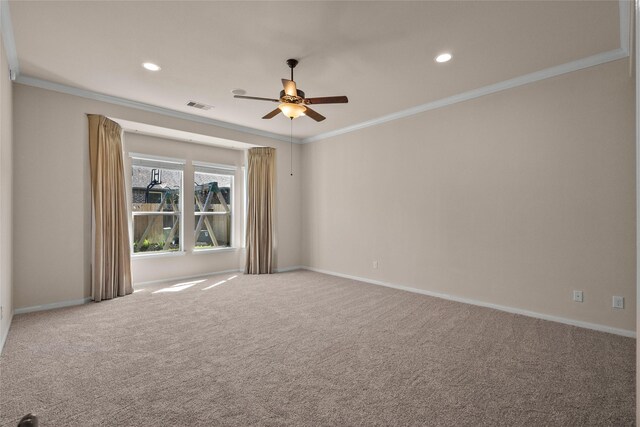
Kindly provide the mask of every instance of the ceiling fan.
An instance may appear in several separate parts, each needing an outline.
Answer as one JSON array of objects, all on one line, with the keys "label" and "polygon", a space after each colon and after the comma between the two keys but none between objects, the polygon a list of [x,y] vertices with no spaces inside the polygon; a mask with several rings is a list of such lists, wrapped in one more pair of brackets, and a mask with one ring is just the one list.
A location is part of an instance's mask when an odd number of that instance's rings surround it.
[{"label": "ceiling fan", "polygon": [[293,79],[293,70],[299,62],[295,59],[288,59],[286,62],[291,70],[291,80],[282,79],[284,90],[280,91],[280,99],[236,95],[233,97],[238,98],[275,102],[280,104],[277,108],[262,117],[262,119],[271,119],[281,112],[286,116],[292,119],[305,115],[313,119],[318,122],[325,120],[324,116],[308,107],[308,105],[326,104],[347,103],[349,99],[345,96],[333,96],[327,97],[305,98],[305,93],[296,87],[296,83]]}]

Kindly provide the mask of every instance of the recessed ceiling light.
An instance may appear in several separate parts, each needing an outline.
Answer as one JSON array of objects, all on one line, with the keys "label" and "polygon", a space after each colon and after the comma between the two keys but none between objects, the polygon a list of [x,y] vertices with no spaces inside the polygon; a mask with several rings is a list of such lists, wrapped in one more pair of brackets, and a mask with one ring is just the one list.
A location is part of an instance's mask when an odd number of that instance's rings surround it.
[{"label": "recessed ceiling light", "polygon": [[144,67],[144,68],[150,71],[158,71],[162,68],[156,64],[150,62],[146,62],[141,65]]},{"label": "recessed ceiling light", "polygon": [[453,56],[449,53],[443,53],[439,55],[435,58],[435,60],[436,62],[441,63],[448,62],[452,57]]},{"label": "recessed ceiling light", "polygon": [[232,90],[231,93],[235,95],[245,95],[247,93],[246,90],[238,88]]}]

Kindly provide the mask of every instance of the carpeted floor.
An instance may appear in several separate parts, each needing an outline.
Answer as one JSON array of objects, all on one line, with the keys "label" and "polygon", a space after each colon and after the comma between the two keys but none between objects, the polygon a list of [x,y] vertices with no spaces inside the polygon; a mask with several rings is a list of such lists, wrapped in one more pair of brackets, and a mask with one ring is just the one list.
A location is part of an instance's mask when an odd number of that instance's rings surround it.
[{"label": "carpeted floor", "polygon": [[21,415],[33,411],[40,416],[40,426],[142,426],[357,425],[538,426],[633,425],[635,421],[635,340],[617,336],[304,271],[263,276],[239,276],[219,284],[232,275],[217,276],[189,285],[149,287],[125,298],[50,311],[15,316],[0,362],[0,425],[14,427]]}]

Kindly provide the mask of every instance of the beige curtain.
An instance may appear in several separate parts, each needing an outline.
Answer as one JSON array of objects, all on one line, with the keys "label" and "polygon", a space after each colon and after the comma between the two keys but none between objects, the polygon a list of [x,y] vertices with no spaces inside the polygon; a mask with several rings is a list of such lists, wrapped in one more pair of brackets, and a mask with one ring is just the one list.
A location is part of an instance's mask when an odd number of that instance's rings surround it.
[{"label": "beige curtain", "polygon": [[273,240],[273,218],[275,175],[275,149],[266,147],[250,148],[248,159],[248,208],[246,242],[247,255],[245,269],[246,274],[272,274]]},{"label": "beige curtain", "polygon": [[132,293],[129,233],[127,215],[122,142],[121,138],[122,130],[118,124],[103,116],[97,115],[88,115],[89,123],[89,139],[93,217],[92,280],[92,297],[95,302]]}]

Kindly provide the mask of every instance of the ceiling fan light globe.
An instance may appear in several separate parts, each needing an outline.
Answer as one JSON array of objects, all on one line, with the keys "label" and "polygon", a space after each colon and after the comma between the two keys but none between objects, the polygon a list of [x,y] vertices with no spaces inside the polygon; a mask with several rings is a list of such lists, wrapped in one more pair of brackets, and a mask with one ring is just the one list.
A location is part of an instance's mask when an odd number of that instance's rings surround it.
[{"label": "ceiling fan light globe", "polygon": [[297,118],[305,114],[306,108],[305,106],[299,104],[289,103],[281,103],[278,108],[282,111],[282,113],[286,116],[292,119]]}]

